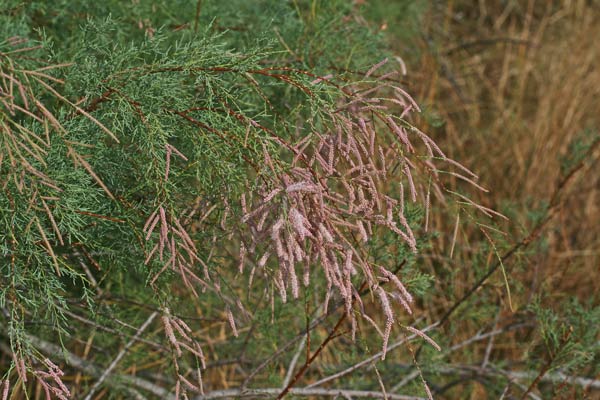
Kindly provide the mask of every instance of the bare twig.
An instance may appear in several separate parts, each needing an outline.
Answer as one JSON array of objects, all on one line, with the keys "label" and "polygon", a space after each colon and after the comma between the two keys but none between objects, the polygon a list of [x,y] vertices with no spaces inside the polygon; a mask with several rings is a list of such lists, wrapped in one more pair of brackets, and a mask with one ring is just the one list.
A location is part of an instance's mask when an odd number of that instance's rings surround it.
[{"label": "bare twig", "polygon": [[[127,334],[112,328],[94,322],[68,310],[69,309],[62,309],[61,312],[68,316],[92,327],[95,329],[103,331],[126,338]],[[146,344],[158,350],[167,351],[167,348],[158,343],[138,337],[136,341]],[[116,322],[121,322],[119,321],[115,319]],[[131,339],[134,340],[134,338]]]},{"label": "bare twig", "polygon": [[[484,368],[486,367],[489,361],[489,360],[493,346],[495,335],[491,335],[489,338],[488,344],[487,344],[483,362],[482,361],[481,367]],[[501,308],[500,310],[500,307],[496,315],[494,323],[494,330],[498,325]]]},{"label": "bare twig", "polygon": [[397,384],[390,389],[390,392],[393,393],[397,391],[416,378],[421,374],[418,370],[414,370],[406,376]]},{"label": "bare twig", "polygon": [[474,336],[468,339],[449,348],[446,352],[452,352],[469,345],[475,342],[487,339],[507,332],[513,330],[519,329],[524,327],[528,327],[535,326],[531,323],[520,323],[516,324],[507,326],[484,333],[478,333]]},{"label": "bare twig", "polygon": [[[311,384],[306,387],[311,388],[316,387],[322,385],[327,382],[337,379],[365,366],[370,365],[374,361],[382,357],[383,351],[380,351],[372,356],[346,369],[335,374],[329,376]],[[388,352],[400,346],[409,340],[416,338],[417,336],[415,333],[398,341],[388,346],[387,350]],[[427,326],[429,327],[421,329],[422,332],[426,332],[436,327],[438,323]]]},{"label": "bare twig", "polygon": [[291,379],[292,375],[293,372],[302,351],[307,341],[307,336],[305,335],[299,344],[297,350],[292,359],[288,368],[288,370],[285,378],[283,382],[282,387],[285,388],[289,383]]},{"label": "bare twig", "polygon": [[[561,383],[565,382],[585,388],[600,390],[600,380],[576,376],[567,375],[561,372],[555,372],[557,373],[546,374],[541,377],[539,381],[555,383]],[[498,370],[502,374],[515,379],[529,379],[535,376],[537,372],[529,371],[512,371]]]},{"label": "bare twig", "polygon": [[[347,398],[358,398],[381,399],[385,398],[384,393],[375,391],[364,391],[356,390],[334,389],[306,388],[290,388],[288,393],[297,396],[319,396],[320,399],[325,396],[330,397],[339,396],[343,396]],[[263,396],[270,397],[277,395],[282,390],[279,388],[266,388],[262,389],[234,389],[213,391],[202,395],[196,396],[193,400],[208,400],[226,398],[238,398]],[[419,397],[394,394],[388,394],[387,398],[391,400],[425,400],[425,398]]]},{"label": "bare twig", "polygon": [[332,340],[337,336],[337,332],[346,318],[347,314],[348,313],[344,313],[339,319],[335,326],[330,332],[326,338],[320,345],[314,353],[305,363],[286,386],[281,391],[277,397],[278,400],[283,398],[292,390],[294,386],[304,374],[308,369],[313,362],[320,354],[331,340]]},{"label": "bare twig", "polygon": [[87,395],[84,400],[90,400],[101,384],[105,381],[108,376],[117,365],[119,361],[123,358],[129,348],[135,343],[137,339],[142,333],[150,324],[155,318],[158,314],[157,312],[153,312],[142,325],[138,330],[132,339],[128,342],[118,354],[106,370],[102,374],[91,389]]}]

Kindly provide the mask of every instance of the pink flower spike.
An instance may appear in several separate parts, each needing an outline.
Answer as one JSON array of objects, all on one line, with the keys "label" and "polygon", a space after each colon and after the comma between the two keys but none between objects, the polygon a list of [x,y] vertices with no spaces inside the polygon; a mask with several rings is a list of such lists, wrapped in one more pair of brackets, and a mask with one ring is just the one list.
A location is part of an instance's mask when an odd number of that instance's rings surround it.
[{"label": "pink flower spike", "polygon": [[408,100],[412,105],[417,112],[421,112],[421,110],[417,103],[415,101],[406,91],[399,87],[395,86],[393,88],[404,98]]},{"label": "pink flower spike", "polygon": [[[160,218],[159,218],[156,211],[152,214],[154,217],[151,216],[148,220],[149,221],[153,220],[152,221],[148,227],[148,221],[147,224],[147,231],[146,240],[147,242],[150,238],[154,229]],[[146,227],[144,227],[145,231]]]},{"label": "pink flower spike", "polygon": [[165,331],[167,337],[169,341],[173,346],[176,350],[178,356],[182,355],[181,349],[175,336],[169,317],[165,315],[164,314],[161,318]]},{"label": "pink flower spike", "polygon": [[394,320],[394,316],[387,294],[384,289],[380,285],[375,290],[379,298],[384,312],[386,316],[386,322],[385,329],[383,335],[383,349],[382,360],[384,359],[387,352],[387,346],[389,339]]},{"label": "pink flower spike", "polygon": [[388,58],[386,58],[374,65],[369,69],[365,75],[365,78],[367,78],[378,69],[382,66],[386,64],[388,62]]},{"label": "pink flower spike", "polygon": [[188,158],[183,154],[176,148],[173,146],[169,144],[166,145],[168,151],[171,150],[181,158],[186,161],[188,161]]},{"label": "pink flower spike", "polygon": [[5,379],[3,383],[4,388],[3,389],[2,400],[8,400],[8,397],[10,385],[9,379]]},{"label": "pink flower spike", "polygon": [[406,329],[411,332],[422,338],[434,347],[436,350],[441,351],[441,347],[431,338],[423,332],[420,330],[410,326],[406,326]]},{"label": "pink flower spike", "polygon": [[295,231],[297,232],[301,239],[312,236],[311,232],[306,228],[311,226],[307,219],[295,208],[291,208],[289,213],[290,221]]},{"label": "pink flower spike", "polygon": [[201,391],[200,390],[199,388],[194,385],[184,377],[181,375],[179,375],[179,379],[191,390],[197,392]]},{"label": "pink flower spike", "polygon": [[264,203],[267,203],[273,199],[277,194],[281,192],[282,189],[281,188],[277,188],[267,194],[263,200]]},{"label": "pink flower spike", "polygon": [[328,75],[321,77],[318,78],[312,81],[311,82],[312,86],[313,85],[317,84],[323,81],[326,81],[332,78],[333,76],[332,74],[328,74]]},{"label": "pink flower spike", "polygon": [[416,190],[412,175],[407,162],[404,165],[404,171],[405,175],[407,178],[409,183],[409,187],[411,195],[412,202],[416,202]]},{"label": "pink flower spike", "polygon": [[21,358],[17,360],[18,367],[17,370],[19,377],[24,381],[22,382],[27,382],[27,374],[25,366],[25,363],[23,358]]},{"label": "pink flower spike", "polygon": [[146,221],[146,222],[143,228],[143,231],[146,232],[149,226],[155,219],[157,215],[158,210],[155,210]]},{"label": "pink flower spike", "polygon": [[268,251],[266,251],[260,259],[259,258],[258,265],[259,267],[263,267],[265,266],[268,259],[270,255],[270,252]]},{"label": "pink flower spike", "polygon": [[398,63],[400,64],[401,70],[402,75],[407,75],[407,69],[405,63],[401,57],[397,56],[395,58]]},{"label": "pink flower spike", "polygon": [[318,192],[319,190],[318,186],[306,181],[302,181],[289,185],[286,189],[286,193],[291,193],[297,191],[313,193]]},{"label": "pink flower spike", "polygon": [[161,205],[161,207],[159,207],[159,211],[161,222],[161,239],[166,240],[168,232],[168,224],[166,218],[166,214],[164,209]]},{"label": "pink flower spike", "polygon": [[430,389],[425,381],[423,379],[423,384],[429,400],[434,400],[433,396]]},{"label": "pink flower spike", "polygon": [[238,333],[235,322],[234,317],[229,307],[228,306],[226,312],[228,321],[232,329],[234,337],[238,337]]},{"label": "pink flower spike", "polygon": [[245,260],[246,254],[246,248],[243,242],[240,244],[239,257],[239,272],[241,275],[244,271]]}]

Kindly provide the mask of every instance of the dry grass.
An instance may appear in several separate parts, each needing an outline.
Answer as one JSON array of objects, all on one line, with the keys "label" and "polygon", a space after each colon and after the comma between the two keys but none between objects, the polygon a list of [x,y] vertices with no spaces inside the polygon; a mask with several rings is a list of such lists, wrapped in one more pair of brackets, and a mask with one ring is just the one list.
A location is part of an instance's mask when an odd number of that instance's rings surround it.
[{"label": "dry grass", "polygon": [[[529,234],[539,219],[539,213],[550,201],[559,183],[568,172],[564,161],[578,157],[577,144],[592,142],[600,133],[600,45],[600,3],[577,1],[551,2],[529,0],[516,2],[449,1],[443,10],[431,10],[426,17],[420,59],[413,64],[413,93],[443,119],[445,125],[435,128],[432,118],[425,117],[421,123],[430,125],[426,130],[449,155],[480,174],[480,183],[492,191],[473,200],[510,216],[510,223],[501,223],[507,248]],[[600,291],[600,177],[600,155],[597,151],[590,155],[570,184],[561,190],[558,211],[540,233],[539,239],[506,265],[513,306],[511,311],[502,274],[499,269],[483,286],[485,290],[476,292],[474,303],[494,310],[493,299],[501,303],[497,324],[503,326],[523,318],[531,301],[540,295],[545,306],[556,309],[568,299],[576,298],[585,303]],[[473,264],[482,254],[486,269],[497,259],[484,232],[492,236],[492,231],[468,222],[466,208],[461,210],[456,244],[453,239],[457,209],[452,209],[431,223],[442,234],[437,240],[435,254],[429,256],[430,265],[438,279],[435,296],[423,311],[434,321],[476,282]],[[496,341],[492,356],[517,365],[527,365],[528,352],[535,346],[517,330]],[[446,393],[444,398],[492,398],[483,384],[467,382]],[[462,321],[453,343],[471,338],[482,326],[480,321]],[[477,362],[485,356],[487,341],[471,346],[472,354],[453,358],[455,362]],[[461,183],[455,182],[451,190],[460,189]],[[490,314],[486,324],[493,323],[495,316]],[[454,315],[454,323],[462,317]],[[597,392],[588,393],[593,399]],[[453,257],[449,256],[454,245]]]},{"label": "dry grass", "polygon": [[[416,97],[432,105],[446,122],[442,128],[428,130],[450,155],[480,173],[482,183],[493,191],[479,200],[485,205],[506,213],[513,221],[506,227],[515,241],[531,228],[531,213],[549,201],[557,183],[565,173],[560,161],[573,156],[573,144],[585,137],[586,130],[597,135],[600,128],[599,100],[600,96],[600,50],[597,39],[600,35],[600,8],[582,1],[572,1],[551,5],[546,2],[508,2],[505,8],[498,2],[480,2],[479,9],[468,2],[450,2],[442,20],[433,17],[428,21],[431,37],[443,37],[441,46],[426,48],[420,61],[422,78],[415,80],[426,84],[414,89],[421,91]],[[583,299],[600,290],[599,280],[589,279],[600,263],[600,177],[596,156],[564,194],[561,212],[544,234],[549,249],[537,256],[525,276],[513,276],[515,280],[526,279],[533,292],[543,287]],[[450,249],[453,220],[437,222],[445,234],[440,243],[444,248]],[[465,239],[473,236],[461,226],[458,245],[469,246]]]}]

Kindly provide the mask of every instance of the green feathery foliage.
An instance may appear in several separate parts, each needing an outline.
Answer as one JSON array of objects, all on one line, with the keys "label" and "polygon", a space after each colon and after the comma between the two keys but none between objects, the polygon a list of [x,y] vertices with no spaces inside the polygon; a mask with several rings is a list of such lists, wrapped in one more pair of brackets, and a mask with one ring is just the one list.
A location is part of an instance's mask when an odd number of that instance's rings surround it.
[{"label": "green feathery foliage", "polygon": [[[476,175],[450,157],[414,125],[419,106],[406,92],[405,62],[389,49],[390,30],[408,41],[426,7],[424,2],[397,1],[399,12],[387,15],[383,2],[238,0],[227,1],[78,0],[34,1],[0,0],[0,333],[1,399],[36,397],[42,390],[47,398],[98,398],[102,389],[109,398],[212,398],[308,396],[387,397],[385,386],[391,388],[390,398],[428,395],[462,374],[451,365],[452,337],[463,328],[452,320],[446,331],[437,330],[426,315],[446,293],[444,278],[465,272],[434,265],[433,270],[423,268],[421,255],[431,249],[440,233],[427,228],[442,207],[483,228],[484,239],[472,261],[472,278],[486,279],[488,265],[511,247],[492,220],[482,223],[477,212],[496,218],[501,214],[470,201],[469,194],[480,189]],[[527,310],[540,324],[532,345],[531,369],[564,374],[591,363],[597,355],[596,330],[584,330],[599,317],[578,303],[569,304],[570,315],[546,308],[542,297]],[[480,304],[454,303],[468,325],[493,326],[490,316],[499,313],[496,294],[480,294]],[[502,275],[492,284],[510,300],[510,288],[519,292],[500,260]],[[424,110],[425,121],[437,128],[444,124],[435,112]],[[364,365],[374,365],[371,379],[349,373]],[[407,21],[382,29],[381,18]],[[397,382],[405,372],[421,379]],[[345,390],[328,386],[341,377]],[[493,386],[500,396],[507,381]],[[449,177],[463,183],[445,187]],[[466,347],[461,356],[476,358]],[[365,16],[379,26],[373,29]]]}]

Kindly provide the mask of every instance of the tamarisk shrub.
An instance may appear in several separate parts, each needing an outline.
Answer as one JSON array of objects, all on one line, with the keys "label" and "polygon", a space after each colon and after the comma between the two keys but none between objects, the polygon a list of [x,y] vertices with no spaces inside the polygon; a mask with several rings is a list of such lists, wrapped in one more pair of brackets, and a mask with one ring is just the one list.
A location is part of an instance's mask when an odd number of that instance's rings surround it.
[{"label": "tamarisk shrub", "polygon": [[[411,115],[420,111],[417,102],[402,88],[402,65],[374,49],[355,52],[327,41],[323,46],[320,65],[302,57],[286,44],[303,31],[317,29],[288,4],[273,6],[281,14],[297,13],[281,35],[286,54],[263,37],[221,33],[218,23],[184,7],[168,17],[182,23],[160,28],[142,14],[154,17],[158,7],[111,2],[114,19],[85,2],[68,4],[90,18],[83,24],[62,1],[50,12],[42,2],[34,2],[2,17],[4,39],[0,44],[0,239],[0,304],[4,321],[0,336],[9,339],[12,356],[4,384],[4,399],[8,396],[10,377],[15,391],[41,387],[48,399],[85,395],[63,384],[65,372],[45,356],[61,357],[55,346],[60,341],[69,365],[85,365],[74,361],[79,353],[108,368],[90,367],[85,371],[113,390],[134,393],[137,382],[109,378],[131,344],[111,358],[109,349],[128,337],[153,349],[152,356],[133,353],[146,363],[172,369],[173,377],[141,388],[160,397],[172,393],[178,398],[205,391],[201,370],[219,359],[210,335],[200,333],[204,323],[225,320],[232,335],[250,339],[264,298],[271,302],[271,319],[274,324],[276,301],[296,303],[304,296],[307,307],[316,299],[319,318],[335,312],[339,301],[350,323],[353,340],[363,320],[374,327],[383,341],[383,359],[393,327],[401,314],[413,314],[411,289],[393,267],[374,258],[373,240],[391,233],[396,238],[382,251],[418,253],[421,224],[412,211],[420,207],[429,217],[432,192],[442,202],[440,167],[478,188],[475,174],[447,157],[431,138],[411,124]],[[346,18],[319,25],[318,32],[376,40]],[[142,338],[146,308],[161,311],[160,337]],[[379,308],[365,305],[364,294],[371,293]],[[438,345],[416,327],[409,330]],[[132,26],[129,15],[141,18]],[[34,33],[44,27],[47,37]],[[343,6],[338,13],[353,14]]]}]

